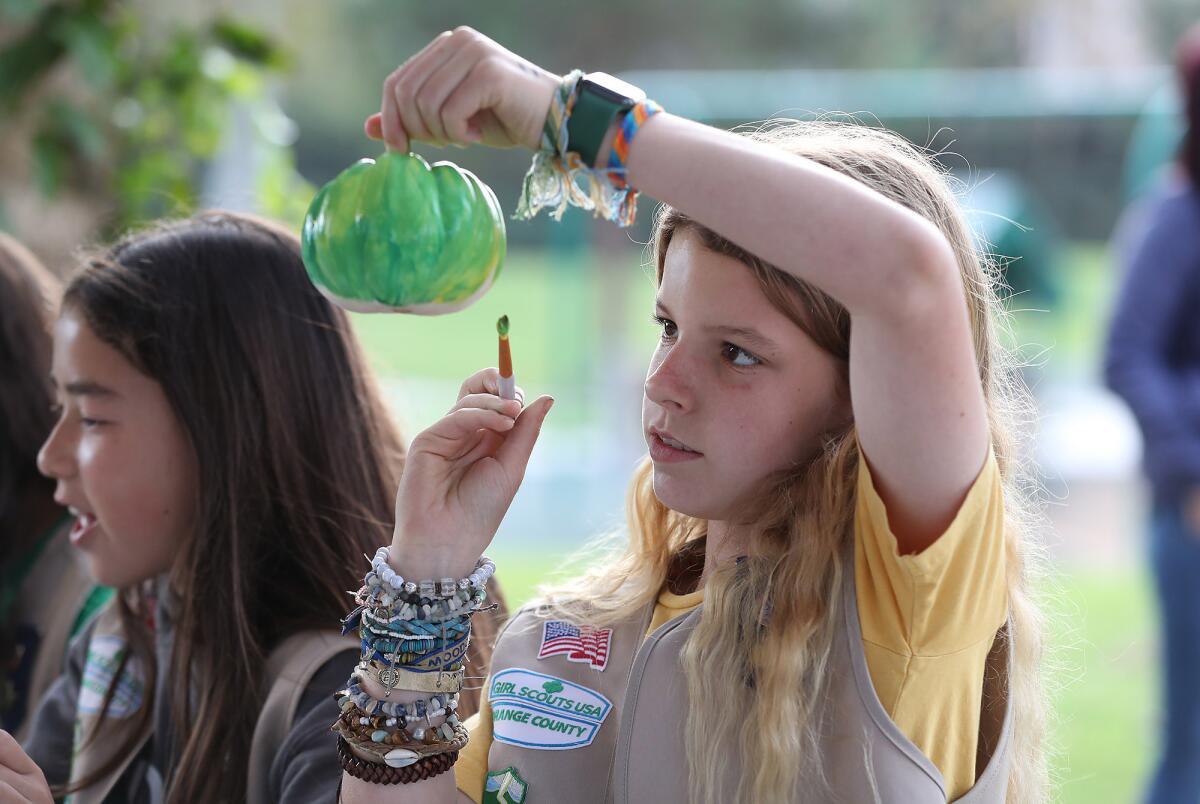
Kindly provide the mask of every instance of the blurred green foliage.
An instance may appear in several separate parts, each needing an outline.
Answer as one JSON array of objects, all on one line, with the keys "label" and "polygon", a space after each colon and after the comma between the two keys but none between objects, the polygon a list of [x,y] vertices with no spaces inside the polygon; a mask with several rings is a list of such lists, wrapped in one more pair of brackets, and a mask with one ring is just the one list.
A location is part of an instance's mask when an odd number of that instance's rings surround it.
[{"label": "blurred green foliage", "polygon": [[35,184],[50,199],[68,188],[100,196],[114,206],[106,227],[110,234],[164,215],[187,214],[197,207],[204,164],[219,152],[235,103],[251,109],[263,168],[255,181],[255,206],[264,213],[298,224],[312,191],[296,173],[289,142],[271,122],[270,80],[290,68],[290,56],[265,32],[224,15],[198,23],[172,22],[163,30],[148,31],[146,19],[133,4],[104,0],[60,1],[0,0],[0,19],[22,31],[0,51],[0,109],[6,117],[25,110],[33,116],[31,151]]}]

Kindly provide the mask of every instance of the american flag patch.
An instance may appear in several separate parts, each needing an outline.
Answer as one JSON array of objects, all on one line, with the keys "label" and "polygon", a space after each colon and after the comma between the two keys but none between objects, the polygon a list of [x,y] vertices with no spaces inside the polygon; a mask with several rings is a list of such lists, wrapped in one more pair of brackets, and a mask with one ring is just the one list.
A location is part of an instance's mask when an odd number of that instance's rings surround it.
[{"label": "american flag patch", "polygon": [[538,654],[538,659],[564,654],[569,661],[589,664],[594,670],[603,671],[607,664],[613,629],[600,629],[587,625],[576,625],[567,621],[549,620],[544,623],[542,642]]}]

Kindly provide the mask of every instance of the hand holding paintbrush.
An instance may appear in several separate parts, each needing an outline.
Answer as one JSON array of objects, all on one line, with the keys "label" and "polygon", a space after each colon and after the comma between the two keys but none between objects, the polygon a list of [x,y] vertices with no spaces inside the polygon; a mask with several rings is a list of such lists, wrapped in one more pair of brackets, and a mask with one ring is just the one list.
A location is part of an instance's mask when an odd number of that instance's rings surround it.
[{"label": "hand holding paintbrush", "polygon": [[522,392],[515,386],[506,316],[498,321],[500,369],[487,368],[469,377],[461,387],[458,401],[446,416],[414,438],[408,454],[397,497],[397,518],[390,562],[404,577],[462,577],[469,573],[494,536],[522,480],[531,452],[554,399],[544,395],[522,409]]}]

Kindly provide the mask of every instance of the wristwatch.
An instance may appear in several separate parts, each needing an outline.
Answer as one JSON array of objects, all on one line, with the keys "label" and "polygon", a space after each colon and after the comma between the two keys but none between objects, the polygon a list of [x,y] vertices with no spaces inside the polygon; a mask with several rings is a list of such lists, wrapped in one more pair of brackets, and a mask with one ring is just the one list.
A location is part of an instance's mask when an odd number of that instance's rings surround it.
[{"label": "wristwatch", "polygon": [[583,163],[590,167],[594,165],[608,129],[617,116],[629,111],[634,105],[646,98],[646,93],[640,89],[607,73],[595,72],[586,75],[579,80],[576,90],[576,99],[567,123],[567,149],[579,153]]}]

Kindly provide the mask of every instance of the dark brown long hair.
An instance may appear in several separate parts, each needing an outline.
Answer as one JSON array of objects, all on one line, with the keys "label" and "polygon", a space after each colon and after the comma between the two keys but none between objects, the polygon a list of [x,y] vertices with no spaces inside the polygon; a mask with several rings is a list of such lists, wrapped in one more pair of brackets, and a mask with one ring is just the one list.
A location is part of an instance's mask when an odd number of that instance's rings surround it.
[{"label": "dark brown long hair", "polygon": [[18,533],[15,527],[29,493],[53,494],[54,482],[40,475],[36,466],[36,456],[54,424],[52,387],[50,383],[51,345],[50,327],[61,291],[60,283],[31,252],[10,236],[0,233],[0,534],[0,566],[29,547],[37,533]]},{"label": "dark brown long hair", "polygon": [[[139,234],[86,261],[65,290],[63,305],[82,314],[96,334],[162,387],[189,440],[197,467],[196,522],[170,577],[174,626],[170,696],[175,743],[169,746],[168,802],[244,801],[250,740],[265,691],[263,674],[267,655],[285,636],[301,630],[334,627],[352,604],[346,590],[357,588],[366,565],[362,555],[391,540],[395,495],[405,452],[344,312],[320,296],[306,278],[297,237],[275,224],[239,215],[214,211]],[[147,689],[154,690],[156,669],[144,617],[152,603],[137,588],[122,590],[119,605],[133,652],[147,669]],[[485,670],[492,640],[480,633],[472,659]],[[146,726],[151,715],[148,695],[138,715]]]},{"label": "dark brown long hair", "polygon": [[[36,466],[37,453],[54,426],[53,391],[50,382],[51,348],[50,326],[61,290],[60,283],[27,248],[11,237],[0,232],[0,567],[8,567],[29,551],[40,534],[31,517],[39,497],[49,508],[54,490],[54,482],[40,475]],[[16,659],[12,621],[0,622],[0,668],[7,667]]]}]

